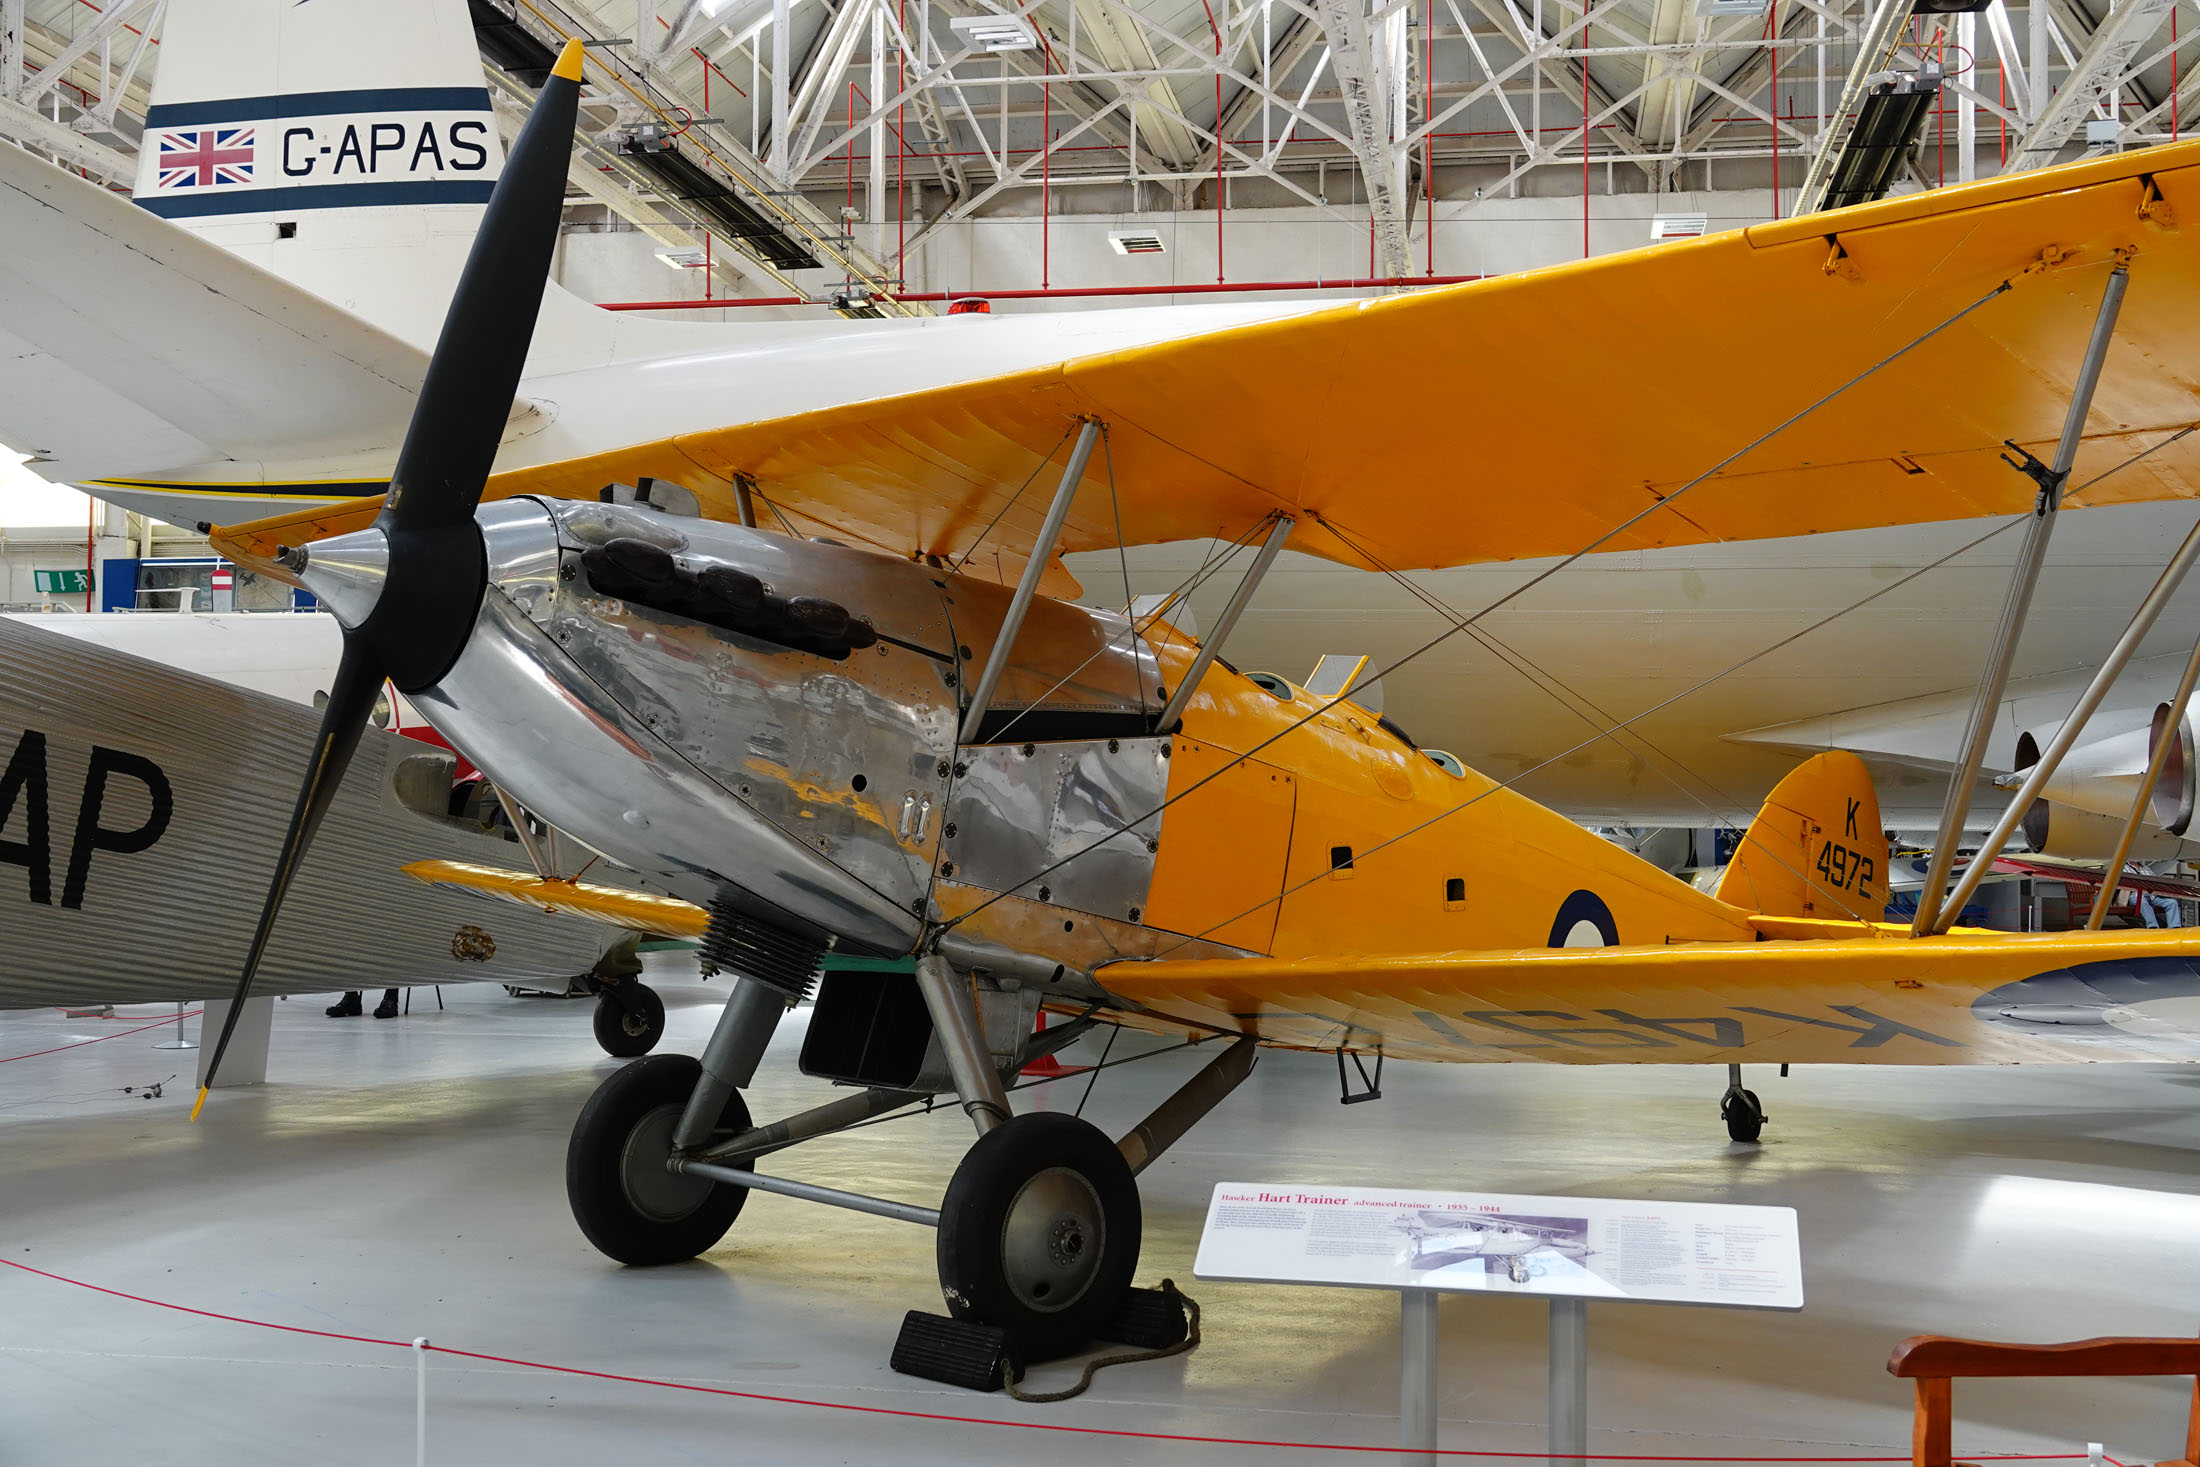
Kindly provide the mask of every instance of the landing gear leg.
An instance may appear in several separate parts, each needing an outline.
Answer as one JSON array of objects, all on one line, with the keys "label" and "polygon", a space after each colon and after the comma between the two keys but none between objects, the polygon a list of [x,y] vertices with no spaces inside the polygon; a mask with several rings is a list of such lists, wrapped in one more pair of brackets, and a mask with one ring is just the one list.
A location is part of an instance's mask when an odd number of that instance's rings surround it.
[{"label": "landing gear leg", "polygon": [[940,1211],[936,1257],[943,1296],[954,1318],[999,1326],[1008,1333],[1010,1357],[1023,1362],[1055,1358],[1084,1348],[1117,1313],[1129,1291],[1141,1244],[1142,1214],[1132,1170],[1114,1143],[1087,1121],[1058,1113],[1013,1114],[965,981],[942,957],[930,954],[917,962],[916,975],[964,1109],[981,1134],[950,1180]]},{"label": "landing gear leg", "polygon": [[1754,1143],[1758,1141],[1766,1118],[1761,1102],[1753,1092],[1743,1088],[1740,1064],[1729,1064],[1729,1084],[1721,1102],[1721,1114],[1731,1139],[1738,1143]]},{"label": "landing gear leg", "polygon": [[750,1130],[751,1120],[738,1091],[749,1083],[783,1013],[809,990],[824,945],[763,928],[714,908],[703,950],[714,971],[729,967],[739,974],[701,1060],[671,1054],[638,1060],[608,1078],[584,1108],[569,1144],[567,1174],[568,1201],[584,1234],[606,1255],[630,1264],[666,1263],[695,1256],[718,1242],[738,1214],[750,1189],[737,1184],[672,1170],[673,1159]]}]

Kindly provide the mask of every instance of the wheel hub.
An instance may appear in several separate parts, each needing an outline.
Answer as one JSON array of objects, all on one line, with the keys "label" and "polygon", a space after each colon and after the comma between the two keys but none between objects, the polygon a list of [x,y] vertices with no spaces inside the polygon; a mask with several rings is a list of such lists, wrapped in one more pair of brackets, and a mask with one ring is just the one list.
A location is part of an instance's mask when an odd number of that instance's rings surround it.
[{"label": "wheel hub", "polygon": [[673,1173],[665,1166],[672,1153],[672,1137],[685,1106],[675,1104],[658,1107],[642,1117],[629,1134],[621,1156],[620,1178],[627,1200],[636,1212],[658,1222],[675,1222],[692,1214],[708,1197],[714,1184],[710,1180]]},{"label": "wheel hub", "polygon": [[1070,1168],[1052,1167],[1035,1175],[1021,1187],[1006,1213],[1002,1238],[1002,1266],[1007,1284],[1020,1303],[1045,1313],[1068,1308],[1086,1293],[1105,1253],[1105,1222],[1098,1193],[1085,1177]]}]

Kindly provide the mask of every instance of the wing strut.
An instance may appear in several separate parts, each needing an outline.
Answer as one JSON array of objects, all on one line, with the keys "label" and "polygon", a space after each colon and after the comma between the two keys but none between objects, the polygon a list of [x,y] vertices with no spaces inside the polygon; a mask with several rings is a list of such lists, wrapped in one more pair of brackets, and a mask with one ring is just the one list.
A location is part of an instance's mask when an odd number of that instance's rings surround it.
[{"label": "wing strut", "polygon": [[[1950,872],[2031,600],[2128,284],[2128,267],[2120,262],[2109,275],[2052,465],[2043,465],[2023,450],[2008,462],[2036,479],[2041,488],[2014,567],[2004,607],[1970,713],[1961,759],[1948,788],[1927,878],[1920,892],[1911,935],[1922,936],[1946,930],[1941,913],[1961,911],[1961,902],[1942,903]],[[1972,863],[1981,877],[1992,861]]]},{"label": "wing strut", "polygon": [[1054,553],[1058,539],[1101,429],[1098,420],[1088,419],[1082,423],[1054,500],[1048,511],[997,635],[990,655],[972,694],[961,732],[962,744],[975,744],[996,687],[1009,662],[1025,616]]},{"label": "wing strut", "polygon": [[1942,907],[1935,932],[1944,932],[1988,873],[1995,859],[2063,758],[2079,738],[2094,711],[2164,609],[2195,560],[2200,558],[2200,519],[2195,524],[2157,580],[2077,702],[2073,710],[2032,769]]},{"label": "wing strut", "polygon": [[2159,727],[2160,731],[2111,861],[2104,868],[2103,881],[2087,923],[2087,931],[2100,931],[2107,914],[2144,814],[2172,752],[2182,747],[2184,720],[2196,683],[2200,681],[2200,641],[2196,641]]},{"label": "wing strut", "polygon": [[1256,589],[1284,546],[1296,523],[1290,516],[1278,514],[1251,566],[1223,610],[1210,635],[1203,639],[1192,663],[1170,697],[1155,726],[1157,732],[1166,732],[1175,725]]}]

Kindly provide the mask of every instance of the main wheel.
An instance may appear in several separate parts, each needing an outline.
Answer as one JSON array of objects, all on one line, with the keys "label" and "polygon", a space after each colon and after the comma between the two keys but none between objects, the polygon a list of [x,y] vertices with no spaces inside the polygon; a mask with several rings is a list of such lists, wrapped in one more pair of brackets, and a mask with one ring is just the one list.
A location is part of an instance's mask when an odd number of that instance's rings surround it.
[{"label": "main wheel", "polygon": [[1762,1105],[1753,1092],[1746,1090],[1729,1091],[1722,1101],[1721,1112],[1731,1140],[1742,1143],[1758,1142],[1766,1117]]},{"label": "main wheel", "polygon": [[[731,1226],[747,1199],[748,1189],[666,1171],[674,1130],[701,1075],[701,1062],[689,1055],[663,1055],[637,1060],[608,1077],[583,1107],[571,1136],[565,1170],[569,1204],[584,1235],[601,1253],[629,1265],[653,1265],[693,1258],[713,1246]],[[718,1135],[730,1135],[750,1127],[748,1110],[738,1092],[731,1094],[719,1119]]]},{"label": "main wheel", "polygon": [[1115,1145],[1092,1124],[1061,1113],[1039,1112],[1016,1116],[978,1139],[954,1173],[942,1204],[936,1254],[943,1293],[952,1315],[1005,1328],[1016,1359],[1035,1362],[1072,1353],[1090,1343],[1119,1309],[1130,1287],[1140,1249],[1142,1214],[1134,1177]]},{"label": "main wheel", "polygon": [[664,1034],[666,1016],[662,998],[654,989],[644,984],[630,980],[622,985],[638,1012],[632,1012],[609,990],[601,991],[596,1000],[593,1022],[595,1037],[605,1052],[613,1057],[630,1058],[648,1054]]}]

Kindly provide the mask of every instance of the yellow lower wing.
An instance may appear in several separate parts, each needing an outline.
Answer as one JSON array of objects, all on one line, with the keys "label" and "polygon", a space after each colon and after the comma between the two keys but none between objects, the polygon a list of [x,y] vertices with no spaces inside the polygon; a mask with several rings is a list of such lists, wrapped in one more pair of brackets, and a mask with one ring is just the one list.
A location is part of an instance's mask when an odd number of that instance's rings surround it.
[{"label": "yellow lower wing", "polygon": [[1374,1050],[1413,1059],[1579,1063],[1781,1062],[1935,1064],[2200,1059],[2200,930],[2034,935],[1959,935],[1917,940],[1881,936],[1828,940],[1273,960],[1124,962],[1101,969],[1100,983],[1152,1020],[1251,1034],[1286,1047]]},{"label": "yellow lower wing", "polygon": [[576,915],[628,929],[671,937],[700,938],[708,921],[705,910],[680,899],[574,881],[550,880],[492,867],[445,861],[420,861],[402,867],[404,873],[430,885],[497,898],[545,911]]},{"label": "yellow lower wing", "polygon": [[[1124,962],[1104,967],[1098,977],[1136,1026],[1249,1033],[1286,1048],[1379,1050],[1399,1058],[1457,1061],[1959,1064],[2200,1059],[2200,930],[2028,935],[1970,932],[1913,941],[1881,925],[1758,918],[1758,926],[1820,939],[1330,958]],[[704,909],[677,899],[454,862],[422,861],[403,868],[422,882],[667,936],[700,938],[707,922]]]}]

